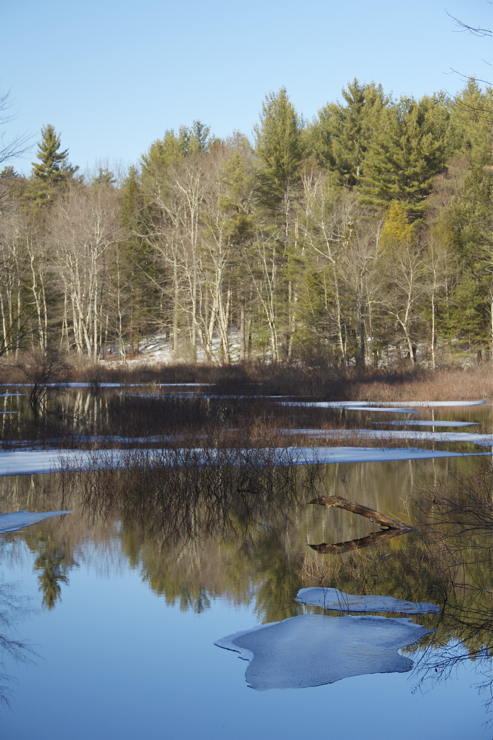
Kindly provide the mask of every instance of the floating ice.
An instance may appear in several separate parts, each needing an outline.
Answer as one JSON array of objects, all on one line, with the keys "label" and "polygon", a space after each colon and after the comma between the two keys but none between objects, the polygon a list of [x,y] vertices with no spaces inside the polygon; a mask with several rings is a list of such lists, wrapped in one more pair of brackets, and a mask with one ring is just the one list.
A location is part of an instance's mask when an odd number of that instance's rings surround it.
[{"label": "floating ice", "polygon": [[0,515],[0,533],[4,533],[18,530],[38,523],[48,518],[71,513],[70,511],[45,512],[39,513],[32,513],[23,510],[16,512]]},{"label": "floating ice", "polygon": [[284,402],[285,405],[301,405],[321,408],[340,409],[366,411],[383,411],[397,413],[420,413],[415,408],[467,407],[487,404],[485,400],[475,400],[471,401],[433,401],[401,402],[385,402],[385,404],[374,402],[350,402],[352,401],[330,402],[325,401],[317,402],[304,402],[302,401]]},{"label": "floating ice", "polygon": [[491,452],[479,453],[466,453],[408,448],[387,449],[356,447],[290,447],[253,450],[249,449],[207,449],[197,448],[157,449],[153,450],[139,449],[90,451],[80,450],[0,450],[0,476],[62,472],[96,469],[102,470],[124,468],[129,454],[138,466],[140,453],[143,466],[184,465],[210,466],[224,464],[241,466],[253,460],[259,465],[266,464],[278,466],[344,463],[378,462],[489,455]]},{"label": "floating ice", "polygon": [[219,640],[215,644],[219,647],[240,653],[239,658],[251,661],[246,671],[246,681],[250,687],[259,690],[315,687],[331,683],[348,677],[377,673],[408,672],[413,666],[412,660],[399,654],[397,650],[415,643],[430,631],[406,618],[398,619],[381,617],[355,616],[335,617],[320,615],[303,615],[237,633]]},{"label": "floating ice", "polygon": [[433,401],[399,402],[386,402],[387,406],[394,407],[408,406],[408,405],[427,408],[450,407],[465,407],[481,405],[486,405],[486,400],[459,401],[455,401]]},{"label": "floating ice", "polygon": [[402,600],[389,596],[365,596],[348,594],[332,588],[321,588],[315,587],[300,589],[295,601],[309,605],[319,606],[327,610],[358,612],[384,612],[414,614],[441,612],[440,606],[423,602],[411,602]]},{"label": "floating ice", "polygon": [[396,408],[389,405],[385,407],[381,406],[372,405],[364,403],[340,402],[323,402],[289,401],[291,402],[283,401],[280,405],[285,405],[300,406],[318,408],[334,409],[377,412],[398,413],[423,413],[414,408],[407,407],[401,408]]},{"label": "floating ice", "polygon": [[312,429],[298,429],[296,430],[283,430],[284,434],[301,435],[324,438],[336,438],[341,439],[354,437],[375,439],[390,440],[394,439],[405,440],[435,442],[466,442],[489,447],[493,446],[493,434],[481,434],[466,432],[438,432],[403,430],[345,429],[341,430],[333,429],[326,430]]},{"label": "floating ice", "polygon": [[373,424],[398,425],[428,426],[435,427],[458,427],[456,428],[477,425],[478,425],[478,422],[467,422],[443,420],[438,421],[436,420],[424,420],[420,419],[416,420],[404,420],[401,419],[397,420],[393,420],[384,422],[378,421],[374,421]]}]

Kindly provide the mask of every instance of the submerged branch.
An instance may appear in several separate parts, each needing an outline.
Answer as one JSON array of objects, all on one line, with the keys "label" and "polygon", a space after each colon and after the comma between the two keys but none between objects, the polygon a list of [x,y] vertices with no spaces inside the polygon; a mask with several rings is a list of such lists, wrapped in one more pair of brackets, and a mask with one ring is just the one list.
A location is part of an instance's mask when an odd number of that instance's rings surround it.
[{"label": "submerged branch", "polygon": [[370,546],[403,534],[413,528],[402,529],[390,528],[385,531],[373,533],[365,537],[335,544],[329,544],[323,543],[315,545],[309,545],[309,547],[321,554],[326,554],[330,553],[337,554],[341,554],[352,550],[354,551],[364,547]]}]

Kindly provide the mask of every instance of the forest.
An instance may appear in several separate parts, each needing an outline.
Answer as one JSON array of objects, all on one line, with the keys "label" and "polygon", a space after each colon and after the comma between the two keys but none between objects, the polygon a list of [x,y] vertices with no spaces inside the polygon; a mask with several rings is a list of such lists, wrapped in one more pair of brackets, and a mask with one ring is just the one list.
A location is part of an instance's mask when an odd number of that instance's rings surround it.
[{"label": "forest", "polygon": [[24,349],[45,351],[50,347],[90,360],[135,355],[146,337],[164,334],[175,361],[195,362],[198,354],[211,364],[261,359],[276,362],[318,362],[335,366],[382,367],[405,363],[433,368],[452,363],[473,364],[490,358],[493,345],[492,115],[493,90],[470,80],[455,98],[443,92],[420,98],[387,95],[379,84],[354,81],[342,90],[342,101],[328,102],[309,123],[298,114],[285,89],[266,95],[251,139],[238,132],[219,140],[202,121],[167,131],[126,172],[113,172],[108,164],[90,175],[80,175],[53,124],[44,125],[30,176],[19,175],[6,159],[0,177],[0,352],[8,358]]}]

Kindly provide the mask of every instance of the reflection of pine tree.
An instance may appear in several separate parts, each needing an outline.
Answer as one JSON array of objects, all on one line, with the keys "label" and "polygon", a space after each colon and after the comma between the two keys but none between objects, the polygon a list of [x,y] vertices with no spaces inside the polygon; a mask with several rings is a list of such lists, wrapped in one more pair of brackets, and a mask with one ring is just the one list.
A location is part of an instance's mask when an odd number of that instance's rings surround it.
[{"label": "reflection of pine tree", "polygon": [[45,533],[28,541],[26,540],[28,545],[33,552],[37,552],[37,555],[34,566],[34,570],[39,573],[38,577],[39,589],[43,595],[42,605],[49,609],[53,609],[56,603],[61,597],[61,583],[68,583],[68,578],[67,574],[71,564],[68,560],[65,543],[53,541],[51,535]]}]

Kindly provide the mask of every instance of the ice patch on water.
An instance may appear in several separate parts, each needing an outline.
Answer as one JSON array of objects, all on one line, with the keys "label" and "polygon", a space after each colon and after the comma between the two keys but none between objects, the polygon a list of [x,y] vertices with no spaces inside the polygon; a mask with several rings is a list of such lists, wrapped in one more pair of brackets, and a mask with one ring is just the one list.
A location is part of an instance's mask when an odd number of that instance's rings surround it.
[{"label": "ice patch on water", "polygon": [[423,412],[419,411],[415,408],[408,407],[400,408],[396,408],[389,405],[385,407],[381,406],[372,405],[365,403],[341,402],[326,402],[322,401],[318,402],[292,401],[288,402],[284,400],[280,405],[285,405],[300,406],[318,408],[363,411],[395,413],[410,413],[414,414]]},{"label": "ice patch on water", "polygon": [[354,437],[384,440],[390,440],[394,439],[403,440],[435,442],[466,442],[488,447],[493,447],[493,434],[482,434],[466,432],[438,432],[403,430],[345,429],[341,430],[333,429],[326,430],[312,429],[296,429],[294,430],[282,430],[284,434],[299,435],[303,435],[328,439],[333,438],[341,439]]},{"label": "ice patch on water", "polygon": [[452,421],[442,420],[438,421],[434,420],[404,420],[400,419],[398,420],[394,420],[383,422],[377,421],[373,421],[374,424],[399,425],[399,426],[406,425],[420,426],[441,427],[465,427],[474,425],[478,425],[478,422],[470,422]]},{"label": "ice patch on water", "polygon": [[300,589],[295,600],[300,603],[321,607],[327,610],[358,612],[384,612],[414,614],[441,612],[440,606],[423,602],[411,602],[388,596],[375,595],[367,596],[348,594],[333,588],[325,588],[313,587]]},{"label": "ice patch on water", "polygon": [[0,515],[0,533],[4,533],[18,530],[38,523],[48,518],[71,513],[70,511],[45,512],[39,513],[32,513],[23,510],[16,512]]},{"label": "ice patch on water", "polygon": [[224,464],[241,466],[253,460],[258,465],[268,464],[277,466],[392,461],[488,455],[492,453],[465,453],[409,448],[388,449],[356,447],[294,447],[288,448],[222,450],[214,448],[205,450],[200,448],[144,450],[140,449],[92,451],[78,450],[0,450],[0,476],[76,471],[92,469],[103,470],[125,468],[128,455],[133,454],[136,465],[141,454],[143,466],[183,465],[210,466]]},{"label": "ice patch on water", "polygon": [[353,676],[378,673],[407,672],[411,670],[414,661],[397,653],[400,648],[414,644],[430,631],[406,618],[398,619],[381,617],[355,616],[335,617],[320,615],[302,615],[271,624],[261,626],[220,639],[215,644],[219,647],[239,653],[239,658],[251,661],[245,673],[249,687],[259,690],[315,687],[331,683]]}]

